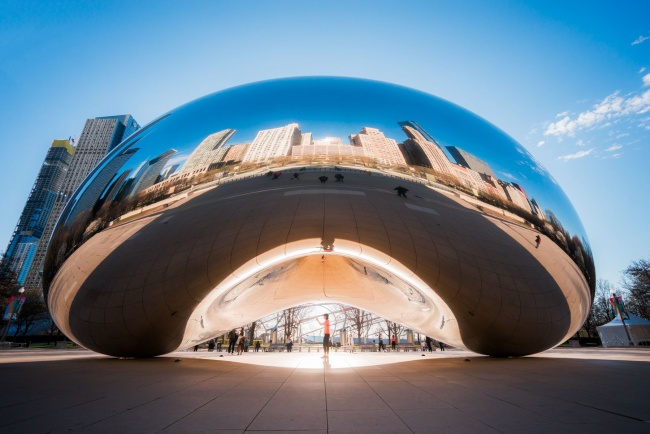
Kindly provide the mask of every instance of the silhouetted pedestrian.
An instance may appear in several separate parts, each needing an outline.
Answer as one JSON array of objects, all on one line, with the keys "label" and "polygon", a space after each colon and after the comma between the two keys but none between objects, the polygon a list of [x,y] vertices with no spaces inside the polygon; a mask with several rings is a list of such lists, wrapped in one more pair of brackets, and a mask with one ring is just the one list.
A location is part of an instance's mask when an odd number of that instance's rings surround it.
[{"label": "silhouetted pedestrian", "polygon": [[290,179],[295,180],[299,180],[299,175],[298,173],[294,173],[292,178]]},{"label": "silhouetted pedestrian", "polygon": [[236,354],[240,355],[244,352],[245,340],[244,334],[244,330],[243,326],[240,330],[239,336],[237,339],[237,349],[238,353]]},{"label": "silhouetted pedestrian", "polygon": [[229,332],[228,337],[229,341],[228,352],[228,353],[233,354],[234,354],[237,338],[237,333],[235,329],[233,329]]},{"label": "silhouetted pedestrian", "polygon": [[538,234],[535,239],[536,247],[537,248],[538,248],[541,242],[541,238]]},{"label": "silhouetted pedestrian", "polygon": [[328,179],[328,177],[324,175],[323,175],[318,178],[319,179],[321,183],[326,183],[326,182]]},{"label": "silhouetted pedestrian", "polygon": [[334,182],[342,182],[344,178],[345,177],[341,174],[337,173],[338,174],[335,174],[336,181]]},{"label": "silhouetted pedestrian", "polygon": [[401,186],[399,186],[394,189],[395,191],[396,189],[398,196],[400,196],[406,198],[407,198],[406,194],[409,190]]},{"label": "silhouetted pedestrian", "polygon": [[259,340],[255,342],[255,347],[254,345],[255,351],[255,352],[259,352],[259,350],[261,346],[261,344]]},{"label": "silhouetted pedestrian", "polygon": [[432,344],[432,339],[428,336],[427,335],[425,342],[426,342],[426,346],[429,352],[431,352],[433,351]]},{"label": "silhouetted pedestrian", "polygon": [[392,351],[395,351],[396,349],[396,344],[397,344],[396,340],[396,336],[394,334],[391,339],[391,345]]},{"label": "silhouetted pedestrian", "polygon": [[439,347],[441,351],[445,351],[445,344],[443,342],[439,341],[438,344],[439,342]]},{"label": "silhouetted pedestrian", "polygon": [[216,344],[216,342],[214,338],[211,338],[208,344],[208,351],[210,352],[214,351]]}]

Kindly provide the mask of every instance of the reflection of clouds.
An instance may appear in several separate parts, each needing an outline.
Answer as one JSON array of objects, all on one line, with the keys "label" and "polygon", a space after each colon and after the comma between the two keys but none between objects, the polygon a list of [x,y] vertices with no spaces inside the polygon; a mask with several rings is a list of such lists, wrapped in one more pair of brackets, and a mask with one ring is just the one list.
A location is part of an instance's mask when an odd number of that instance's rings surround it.
[{"label": "reflection of clouds", "polygon": [[520,179],[510,173],[500,171],[499,173],[503,175],[505,177],[509,179],[518,181]]},{"label": "reflection of clouds", "polygon": [[184,153],[180,153],[175,156],[169,160],[165,166],[165,168],[170,167],[176,164],[179,164],[186,161],[188,159],[189,155],[190,154]]},{"label": "reflection of clouds", "polygon": [[610,152],[623,148],[621,147],[623,146],[615,144],[606,149],[605,151]]}]

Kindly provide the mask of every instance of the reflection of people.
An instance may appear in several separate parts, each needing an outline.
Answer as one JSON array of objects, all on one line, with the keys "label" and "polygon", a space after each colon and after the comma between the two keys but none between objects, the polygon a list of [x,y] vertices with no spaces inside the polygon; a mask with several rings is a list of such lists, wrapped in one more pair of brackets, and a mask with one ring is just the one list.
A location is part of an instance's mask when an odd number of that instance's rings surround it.
[{"label": "reflection of people", "polygon": [[538,248],[541,242],[541,238],[538,234],[535,239],[536,244],[536,248]]},{"label": "reflection of people", "polygon": [[396,337],[394,334],[391,339],[391,347],[394,352],[396,349]]},{"label": "reflection of people", "polygon": [[292,178],[291,179],[299,180],[299,175],[296,171],[296,173],[294,173]]},{"label": "reflection of people", "polygon": [[255,352],[259,352],[259,350],[261,346],[261,344],[259,340],[255,342]]},{"label": "reflection of people", "polygon": [[426,346],[429,352],[432,352],[432,341],[431,337],[427,336],[425,342],[426,342]]},{"label": "reflection of people", "polygon": [[325,183],[328,179],[328,177],[324,175],[323,175],[318,178],[319,179],[321,183]]},{"label": "reflection of people", "polygon": [[345,177],[341,174],[337,173],[338,174],[335,174],[336,181],[334,182],[342,182],[344,178]]},{"label": "reflection of people", "polygon": [[214,351],[215,345],[216,347],[216,342],[214,338],[211,338],[208,344],[208,351],[210,352]]},{"label": "reflection of people", "polygon": [[401,186],[399,186],[394,189],[395,191],[396,189],[398,196],[400,196],[406,198],[407,198],[406,194],[409,190]]},{"label": "reflection of people", "polygon": [[274,180],[278,179],[281,174],[281,172],[274,172],[272,176],[272,180]]},{"label": "reflection of people", "polygon": [[321,321],[317,319],[320,325],[324,326],[323,346],[324,352],[324,356],[322,356],[328,358],[329,354],[330,329],[330,323],[328,314],[324,314],[324,320],[322,323]]},{"label": "reflection of people", "polygon": [[378,338],[378,351],[380,352],[384,350],[385,349],[384,346],[381,333],[379,333]]},{"label": "reflection of people", "polygon": [[292,346],[293,344],[291,336],[288,336],[286,342],[286,346],[287,352],[292,352]]},{"label": "reflection of people", "polygon": [[439,341],[439,347],[441,351],[445,351],[445,344],[443,342]]}]

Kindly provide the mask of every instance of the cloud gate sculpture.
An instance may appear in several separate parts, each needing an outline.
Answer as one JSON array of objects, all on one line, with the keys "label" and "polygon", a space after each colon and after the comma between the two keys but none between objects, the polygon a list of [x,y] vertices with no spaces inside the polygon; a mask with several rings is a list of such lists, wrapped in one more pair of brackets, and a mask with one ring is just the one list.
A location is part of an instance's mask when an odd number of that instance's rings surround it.
[{"label": "cloud gate sculpture", "polygon": [[570,202],[548,172],[520,145],[488,122],[453,104],[413,89],[361,79],[313,77],[266,81],[224,90],[174,109],[128,137],[99,164],[69,200],[51,240],[44,271],[44,290],[54,321],[67,336],[94,351],[115,356],[149,357],[188,347],[282,309],[310,302],[335,302],[361,308],[452,345],[492,356],[519,356],[543,351],[564,341],[578,330],[588,314],[595,284],[594,264],[585,232]]}]

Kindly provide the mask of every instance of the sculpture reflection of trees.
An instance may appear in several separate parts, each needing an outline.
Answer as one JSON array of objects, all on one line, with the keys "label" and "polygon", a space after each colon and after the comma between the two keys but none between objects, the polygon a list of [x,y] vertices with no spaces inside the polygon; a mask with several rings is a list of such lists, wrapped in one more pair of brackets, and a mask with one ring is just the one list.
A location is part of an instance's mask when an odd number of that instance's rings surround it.
[{"label": "sculpture reflection of trees", "polygon": [[356,332],[357,338],[357,342],[360,343],[362,342],[362,336],[367,334],[368,330],[372,323],[373,315],[368,312],[362,310],[357,308],[347,308],[345,311],[346,318],[346,322],[350,322]]},{"label": "sculpture reflection of trees", "polygon": [[650,260],[643,259],[635,261],[624,270],[623,275],[623,286],[627,292],[626,308],[634,314],[643,318],[650,319]]}]

